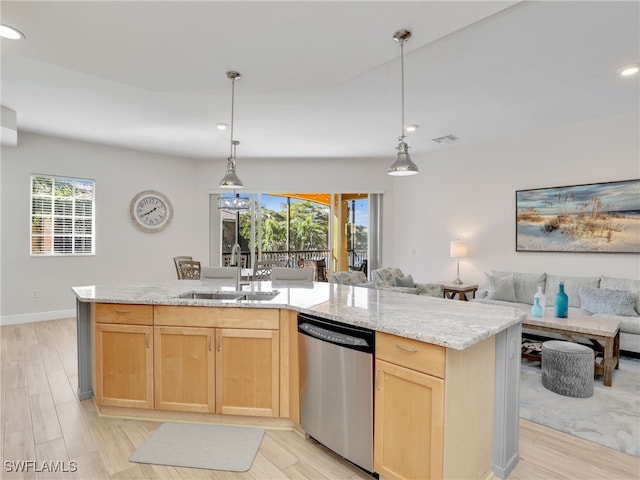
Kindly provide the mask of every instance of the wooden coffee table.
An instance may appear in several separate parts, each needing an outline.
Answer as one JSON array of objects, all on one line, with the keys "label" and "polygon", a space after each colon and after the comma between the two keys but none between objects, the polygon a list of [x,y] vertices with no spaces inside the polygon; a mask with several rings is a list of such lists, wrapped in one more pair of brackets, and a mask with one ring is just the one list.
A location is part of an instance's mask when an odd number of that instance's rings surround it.
[{"label": "wooden coffee table", "polygon": [[[529,315],[523,322],[523,328],[560,334],[567,341],[576,342],[576,338],[580,337],[588,339],[592,344],[596,355],[595,374],[604,375],[603,385],[611,387],[612,383],[613,370],[618,368],[620,351],[619,338],[620,321],[610,318],[593,317],[587,314],[571,312],[568,318],[561,319],[553,317],[553,308],[547,307],[543,318],[534,318]],[[523,358],[540,361],[540,355],[529,349],[523,353]]]}]

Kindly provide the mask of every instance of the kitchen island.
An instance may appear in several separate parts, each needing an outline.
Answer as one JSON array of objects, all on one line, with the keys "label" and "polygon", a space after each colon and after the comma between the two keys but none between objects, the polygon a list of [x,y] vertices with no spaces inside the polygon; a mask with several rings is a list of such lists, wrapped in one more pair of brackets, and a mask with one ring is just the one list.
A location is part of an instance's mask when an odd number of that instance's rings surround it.
[{"label": "kitchen island", "polygon": [[[275,388],[257,388],[270,394],[270,403],[253,409],[241,409],[226,394],[196,406],[205,410],[233,414],[288,417],[299,423],[297,365],[296,316],[298,312],[377,331],[376,372],[380,379],[376,387],[376,464],[385,478],[402,478],[402,466],[394,465],[397,439],[388,436],[386,444],[381,439],[394,429],[383,426],[402,422],[402,418],[394,419],[395,411],[390,399],[406,398],[405,393],[392,391],[399,385],[419,385],[421,394],[428,390],[428,407],[433,414],[429,432],[419,432],[405,449],[427,437],[432,460],[429,467],[432,475],[450,478],[464,474],[486,479],[490,468],[500,477],[506,477],[517,462],[519,344],[522,313],[513,308],[484,305],[327,283],[301,285],[254,282],[244,288],[253,293],[277,291],[271,298],[252,300],[183,298],[190,293],[222,292],[234,290],[232,285],[219,280],[165,282],[75,287],[78,313],[78,378],[80,399],[95,396],[96,366],[103,357],[96,354],[96,336],[115,329],[112,324],[132,323],[121,318],[126,309],[131,320],[131,307],[141,307],[145,313],[129,327],[143,337],[148,350],[160,349],[162,336],[186,329],[203,339],[203,356],[208,351],[224,352],[223,341],[234,336],[266,339],[272,374],[257,377],[270,377]],[[130,383],[155,384],[155,402],[151,391],[146,408],[177,409],[188,410],[194,406],[162,398],[162,389],[157,385],[180,378],[157,374],[164,356],[148,352],[146,360],[151,366],[145,381]],[[399,354],[392,342],[404,339],[417,347],[424,346],[442,353],[439,368],[424,368]],[[240,357],[229,356],[225,364],[240,363]],[[218,388],[220,379],[208,372],[210,381]],[[214,396],[212,387],[207,395]]]}]

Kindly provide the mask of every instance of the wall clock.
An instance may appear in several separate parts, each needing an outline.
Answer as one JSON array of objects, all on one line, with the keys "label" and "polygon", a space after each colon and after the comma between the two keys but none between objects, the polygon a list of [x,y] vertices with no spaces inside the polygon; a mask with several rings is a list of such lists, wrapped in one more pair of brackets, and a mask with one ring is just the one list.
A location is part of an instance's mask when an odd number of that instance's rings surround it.
[{"label": "wall clock", "polygon": [[130,204],[130,215],[133,222],[138,228],[146,232],[158,232],[164,230],[171,222],[173,215],[173,207],[171,202],[167,196],[155,190],[147,190],[139,193],[133,198]]}]

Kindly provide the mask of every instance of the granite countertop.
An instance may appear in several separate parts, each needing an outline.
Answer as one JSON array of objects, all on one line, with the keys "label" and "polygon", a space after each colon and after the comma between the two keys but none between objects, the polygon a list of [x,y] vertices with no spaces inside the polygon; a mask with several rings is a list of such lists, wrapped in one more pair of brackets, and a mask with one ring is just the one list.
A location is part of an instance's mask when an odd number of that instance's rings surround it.
[{"label": "granite countertop", "polygon": [[82,302],[196,306],[215,306],[237,308],[285,308],[349,324],[459,350],[463,350],[522,321],[527,315],[515,308],[407,294],[384,290],[325,283],[292,283],[252,282],[242,288],[248,291],[265,291],[278,290],[279,294],[269,300],[251,301],[185,299],[178,296],[188,292],[234,291],[234,285],[225,280],[173,280],[164,282],[122,284],[72,287],[77,299]]}]

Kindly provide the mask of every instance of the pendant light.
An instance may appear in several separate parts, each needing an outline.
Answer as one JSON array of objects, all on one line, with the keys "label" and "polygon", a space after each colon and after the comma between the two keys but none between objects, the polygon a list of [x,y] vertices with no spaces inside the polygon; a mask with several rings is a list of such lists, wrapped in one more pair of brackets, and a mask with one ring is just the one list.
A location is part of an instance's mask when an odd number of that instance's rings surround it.
[{"label": "pendant light", "polygon": [[418,174],[418,167],[411,159],[408,152],[409,147],[405,141],[404,100],[404,42],[411,37],[411,32],[407,30],[402,29],[395,32],[393,36],[394,40],[400,43],[401,59],[401,110],[402,132],[399,138],[399,143],[397,148],[398,152],[396,159],[388,170],[388,174],[394,176],[406,176]]},{"label": "pendant light", "polygon": [[[231,79],[232,83],[231,121],[230,126],[230,155],[227,159],[227,167],[226,174],[220,182],[219,187],[227,189],[233,189],[242,188],[243,184],[236,173],[236,148],[239,143],[234,137],[234,111],[235,89],[235,83],[236,79],[240,78],[241,74],[235,71],[228,71],[226,74],[227,78]],[[244,210],[250,207],[250,198],[240,198],[237,194],[232,197],[220,197],[218,203],[218,208],[228,210]]]},{"label": "pendant light", "polygon": [[241,77],[240,73],[233,71],[229,71],[225,74],[232,82],[231,120],[230,127],[230,144],[231,148],[230,155],[227,159],[227,171],[219,185],[222,188],[242,188],[243,184],[236,173],[236,146],[240,143],[234,139],[234,109],[235,87],[235,80]]}]

